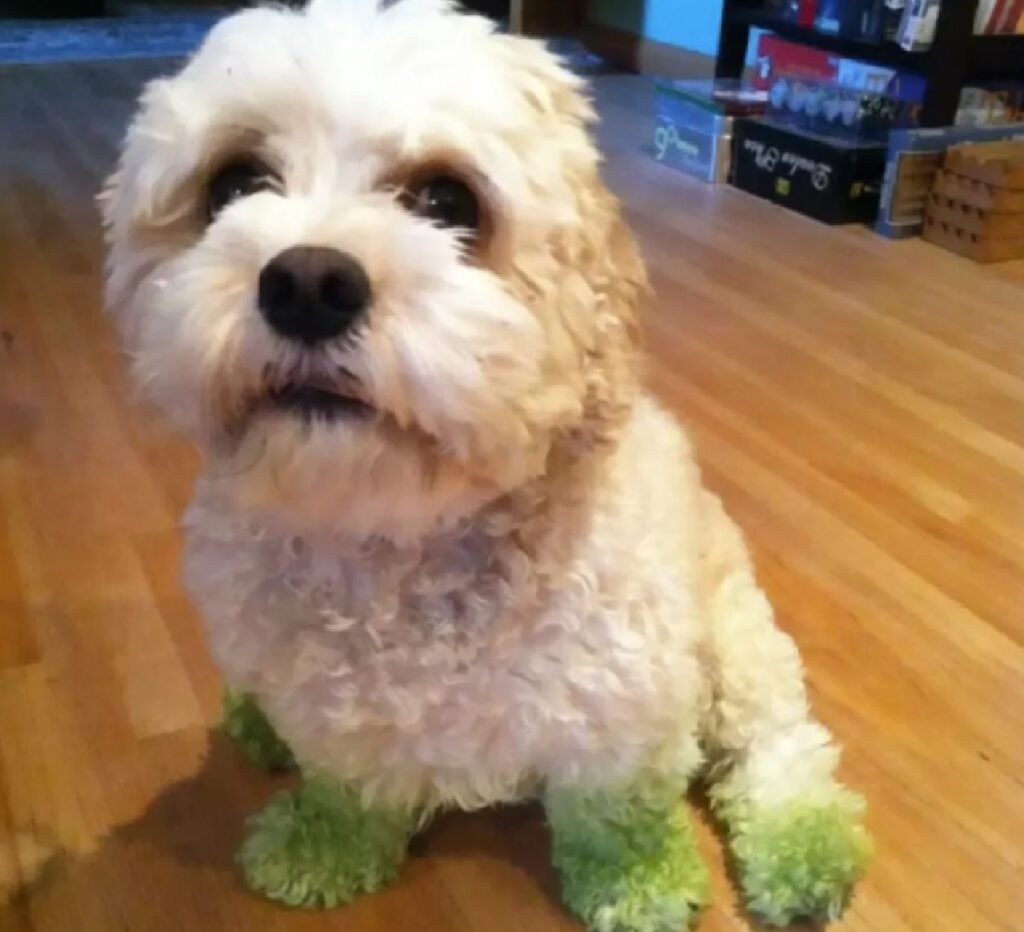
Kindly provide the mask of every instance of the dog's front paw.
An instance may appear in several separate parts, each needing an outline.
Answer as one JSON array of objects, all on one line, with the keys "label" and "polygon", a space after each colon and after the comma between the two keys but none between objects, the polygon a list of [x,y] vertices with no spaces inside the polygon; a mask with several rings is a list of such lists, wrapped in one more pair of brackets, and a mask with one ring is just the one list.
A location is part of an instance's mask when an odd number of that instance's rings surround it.
[{"label": "dog's front paw", "polygon": [[360,894],[377,891],[397,877],[414,824],[411,814],[365,809],[355,792],[320,779],[304,783],[299,789],[277,795],[264,810],[249,820],[248,833],[238,857],[248,886],[271,899],[292,907],[327,908],[349,902]]},{"label": "dog's front paw", "polygon": [[767,922],[783,926],[798,918],[829,920],[838,918],[845,908],[870,855],[871,842],[861,822],[862,802],[856,795],[836,786],[834,796],[825,801],[813,802],[797,799],[772,807],[760,807],[747,803],[726,814],[730,829],[731,845],[748,908]]},{"label": "dog's front paw", "polygon": [[592,932],[681,932],[696,916],[708,899],[708,876],[684,805],[673,793],[667,798],[639,794],[622,796],[605,795],[574,798],[564,794],[548,799],[548,810],[553,832],[553,857],[562,879],[562,895],[567,907],[583,921]]},{"label": "dog's front paw", "polygon": [[247,758],[258,767],[271,772],[287,772],[296,769],[296,763],[290,749],[277,734],[254,699],[246,693],[229,688],[223,694],[223,729],[233,740]]},{"label": "dog's front paw", "polygon": [[567,881],[563,869],[563,896],[568,907],[593,932],[681,932],[691,924],[707,901],[707,881],[703,864],[688,860],[672,863],[652,864],[646,869],[632,869],[616,876],[603,871],[596,865],[580,864],[581,875],[573,881]]}]

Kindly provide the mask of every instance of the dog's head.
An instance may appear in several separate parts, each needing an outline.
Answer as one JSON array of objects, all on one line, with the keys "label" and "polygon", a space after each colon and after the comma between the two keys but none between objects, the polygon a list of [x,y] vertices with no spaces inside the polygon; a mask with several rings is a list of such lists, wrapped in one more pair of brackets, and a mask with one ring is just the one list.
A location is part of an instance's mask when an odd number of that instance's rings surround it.
[{"label": "dog's head", "polygon": [[616,202],[600,183],[596,153],[586,131],[593,115],[576,79],[537,43],[496,33],[484,19],[456,14],[444,0],[402,0],[385,8],[376,0],[315,0],[305,12],[255,8],[224,20],[179,75],[149,84],[114,178],[102,198],[109,243],[108,304],[119,319],[139,385],[207,450],[213,474],[243,503],[356,534],[415,535],[462,516],[545,471],[556,444],[575,443],[581,451],[603,438],[623,416],[633,389],[633,318],[644,275]]}]

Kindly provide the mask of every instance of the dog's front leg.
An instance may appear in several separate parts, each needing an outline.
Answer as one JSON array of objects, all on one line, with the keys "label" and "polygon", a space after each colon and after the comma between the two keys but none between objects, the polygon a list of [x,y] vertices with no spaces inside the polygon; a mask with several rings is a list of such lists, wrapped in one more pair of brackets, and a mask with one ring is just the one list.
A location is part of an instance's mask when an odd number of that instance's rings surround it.
[{"label": "dog's front leg", "polygon": [[253,697],[242,691],[227,686],[223,698],[223,731],[232,738],[244,755],[258,767],[271,772],[287,772],[295,769],[296,763],[290,748],[278,735]]},{"label": "dog's front leg", "polygon": [[273,900],[293,907],[328,908],[351,901],[359,895],[379,890],[395,879],[405,858],[408,842],[419,824],[416,812],[365,806],[358,790],[321,775],[306,775],[299,788],[276,795],[264,810],[248,821],[247,836],[237,857],[249,887]]},{"label": "dog's front leg", "polygon": [[698,849],[683,795],[685,787],[674,780],[649,776],[624,786],[596,791],[550,786],[545,795],[545,805],[553,836],[553,859],[561,877],[563,898],[567,906],[594,932],[680,932],[694,918],[708,898],[708,875]]},{"label": "dog's front leg", "polygon": [[705,544],[701,567],[708,623],[707,664],[714,686],[714,704],[706,726],[705,743],[715,762],[709,773],[709,799],[726,826],[737,872],[749,909],[772,924],[787,924],[796,918],[835,919],[843,911],[868,860],[871,844],[863,825],[863,800],[838,782],[834,772],[840,755],[829,734],[810,714],[803,678],[803,668],[793,641],[775,625],[771,607],[758,587],[742,536],[714,496],[706,493],[703,504]]}]

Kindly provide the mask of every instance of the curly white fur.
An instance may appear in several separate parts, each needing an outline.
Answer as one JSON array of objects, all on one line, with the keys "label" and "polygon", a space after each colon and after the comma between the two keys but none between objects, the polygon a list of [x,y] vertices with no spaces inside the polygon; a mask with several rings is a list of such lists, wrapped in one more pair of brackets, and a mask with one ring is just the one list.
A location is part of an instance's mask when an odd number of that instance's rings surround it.
[{"label": "curly white fur", "polygon": [[[649,772],[687,777],[701,761],[701,742],[730,756],[741,793],[777,798],[830,784],[835,755],[825,731],[809,721],[798,656],[756,585],[739,533],[705,490],[683,432],[638,388],[634,320],[645,277],[616,203],[602,185],[587,127],[593,116],[578,84],[539,44],[495,34],[483,20],[454,14],[441,0],[408,0],[381,11],[373,0],[315,0],[307,12],[254,9],[225,20],[180,75],[150,85],[104,201],[110,246],[108,294],[144,391],[206,450],[208,466],[187,519],[186,584],[205,616],[216,657],[230,682],[253,693],[299,758],[393,804],[477,806],[530,793],[540,781],[604,786]],[[315,350],[295,349],[273,335],[254,308],[257,272],[278,251],[300,242],[335,246],[359,258],[374,284],[375,301],[361,339]],[[496,227],[484,257],[470,257],[453,234],[409,214],[388,184],[402,167],[440,160],[483,180]],[[353,381],[378,414],[373,420],[308,424],[282,413],[253,413],[249,401],[272,379],[296,372]],[[220,161],[240,148],[257,151],[280,171],[283,189],[242,198],[207,226],[200,207],[205,180]]]}]

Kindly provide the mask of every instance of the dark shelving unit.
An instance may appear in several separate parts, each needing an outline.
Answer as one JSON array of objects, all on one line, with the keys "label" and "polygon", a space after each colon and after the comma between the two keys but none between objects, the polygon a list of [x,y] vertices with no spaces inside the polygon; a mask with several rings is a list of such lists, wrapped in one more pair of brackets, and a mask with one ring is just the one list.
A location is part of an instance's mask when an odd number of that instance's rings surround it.
[{"label": "dark shelving unit", "polygon": [[972,35],[977,0],[943,0],[932,47],[922,52],[907,52],[892,41],[877,44],[826,33],[785,20],[767,9],[760,0],[724,0],[716,70],[716,77],[739,77],[743,73],[751,28],[758,28],[772,32],[785,39],[835,54],[923,75],[927,83],[921,114],[921,125],[927,127],[951,125],[954,119],[961,89],[973,81],[1000,80],[1024,80],[1024,35]]}]

